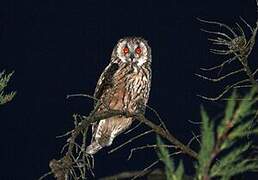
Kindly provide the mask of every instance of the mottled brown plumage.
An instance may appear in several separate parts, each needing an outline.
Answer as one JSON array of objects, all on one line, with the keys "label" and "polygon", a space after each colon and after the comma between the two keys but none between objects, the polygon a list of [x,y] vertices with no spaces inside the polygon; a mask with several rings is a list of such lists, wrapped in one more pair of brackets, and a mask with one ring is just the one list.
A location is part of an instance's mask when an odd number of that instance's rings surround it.
[{"label": "mottled brown plumage", "polygon": [[[107,111],[108,109],[128,111],[132,113],[136,112],[140,112],[144,113],[146,103],[147,103],[149,95],[151,78],[151,50],[147,43],[144,39],[135,37],[130,37],[119,40],[113,51],[110,64],[105,69],[101,75],[96,87],[94,95],[99,100],[101,104],[98,109],[97,112]],[[103,147],[111,145],[114,138],[128,128],[129,128],[132,123],[133,119],[122,116],[117,116],[106,119],[104,119],[92,125],[92,143],[87,147],[86,152],[90,154],[94,154]]]}]

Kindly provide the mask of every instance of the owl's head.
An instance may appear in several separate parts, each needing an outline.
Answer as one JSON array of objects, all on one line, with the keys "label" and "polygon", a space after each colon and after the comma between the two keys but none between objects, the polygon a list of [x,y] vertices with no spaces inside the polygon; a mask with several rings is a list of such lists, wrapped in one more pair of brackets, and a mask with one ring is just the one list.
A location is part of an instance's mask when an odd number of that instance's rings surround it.
[{"label": "owl's head", "polygon": [[147,41],[142,38],[136,37],[125,37],[127,38],[120,39],[114,49],[112,55],[112,59],[119,58],[123,63],[127,63],[138,66],[139,67],[145,64],[150,64],[151,62],[151,49],[148,44]]}]

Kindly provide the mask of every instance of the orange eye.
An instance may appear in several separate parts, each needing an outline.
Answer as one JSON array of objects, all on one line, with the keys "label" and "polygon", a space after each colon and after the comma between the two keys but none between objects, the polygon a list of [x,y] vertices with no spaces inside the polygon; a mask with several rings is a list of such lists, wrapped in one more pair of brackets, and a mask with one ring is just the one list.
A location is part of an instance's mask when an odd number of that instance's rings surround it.
[{"label": "orange eye", "polygon": [[142,50],[140,47],[137,47],[135,50],[135,51],[137,54],[141,54]]},{"label": "orange eye", "polygon": [[128,47],[124,47],[123,51],[125,55],[126,54],[129,52],[129,48]]}]

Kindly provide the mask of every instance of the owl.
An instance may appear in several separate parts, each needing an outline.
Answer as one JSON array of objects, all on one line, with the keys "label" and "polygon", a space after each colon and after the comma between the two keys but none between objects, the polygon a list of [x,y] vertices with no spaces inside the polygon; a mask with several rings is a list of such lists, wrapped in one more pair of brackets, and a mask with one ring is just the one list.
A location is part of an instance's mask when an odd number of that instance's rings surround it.
[{"label": "owl", "polygon": [[[97,112],[102,112],[110,110],[108,109],[126,111],[132,113],[144,113],[149,96],[151,81],[151,63],[152,59],[151,54],[151,49],[148,44],[147,41],[142,38],[136,37],[125,37],[127,38],[120,39],[114,48],[111,56],[111,60],[109,64],[101,75],[99,79],[93,96],[99,100]],[[132,117],[118,116],[100,120],[92,125],[92,137],[91,144],[87,147],[86,152],[89,154],[94,154],[104,147],[112,144],[114,138],[129,128],[134,120]]]}]

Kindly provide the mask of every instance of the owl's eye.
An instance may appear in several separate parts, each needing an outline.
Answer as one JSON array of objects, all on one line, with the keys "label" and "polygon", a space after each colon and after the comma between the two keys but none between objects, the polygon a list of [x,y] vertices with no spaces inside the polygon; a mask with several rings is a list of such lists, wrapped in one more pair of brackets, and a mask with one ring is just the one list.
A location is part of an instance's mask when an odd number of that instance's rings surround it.
[{"label": "owl's eye", "polygon": [[124,47],[123,51],[125,55],[126,54],[129,52],[129,48],[128,47]]},{"label": "owl's eye", "polygon": [[140,47],[137,47],[135,50],[135,51],[137,54],[141,54],[142,50]]}]

